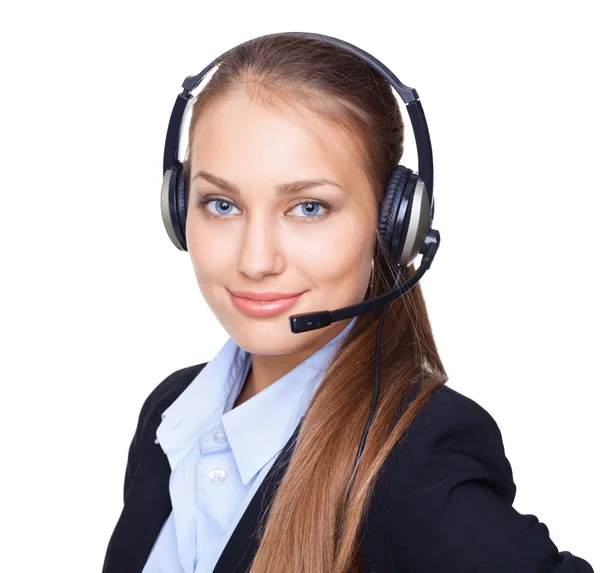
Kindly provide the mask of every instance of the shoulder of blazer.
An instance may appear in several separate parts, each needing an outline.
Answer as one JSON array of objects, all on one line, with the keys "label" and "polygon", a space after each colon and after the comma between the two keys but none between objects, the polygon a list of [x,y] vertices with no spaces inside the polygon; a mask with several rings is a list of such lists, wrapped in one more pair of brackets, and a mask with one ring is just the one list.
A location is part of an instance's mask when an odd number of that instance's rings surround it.
[{"label": "shoulder of blazer", "polygon": [[536,571],[547,573],[594,573],[588,562],[566,551],[560,552],[550,538],[547,526],[539,521],[535,515],[518,513],[512,506],[516,491],[511,465],[506,456],[500,429],[491,414],[472,399],[445,385],[433,391],[429,400],[390,454],[390,478],[386,500],[386,512],[396,568],[414,573],[494,573]]},{"label": "shoulder of blazer", "polygon": [[147,448],[154,443],[156,430],[160,423],[162,414],[190,384],[207,363],[205,362],[180,369],[170,374],[155,387],[145,400],[141,408],[138,418],[137,426],[129,448],[124,484],[124,495],[125,497],[141,454]]}]

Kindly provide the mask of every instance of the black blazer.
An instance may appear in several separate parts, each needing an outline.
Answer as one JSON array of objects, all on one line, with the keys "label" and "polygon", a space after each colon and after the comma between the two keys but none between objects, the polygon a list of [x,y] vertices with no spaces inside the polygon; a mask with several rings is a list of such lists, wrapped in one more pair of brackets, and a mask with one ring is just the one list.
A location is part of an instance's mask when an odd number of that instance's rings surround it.
[{"label": "black blazer", "polygon": [[[594,573],[589,563],[567,551],[560,552],[550,538],[548,528],[533,515],[518,513],[512,506],[516,491],[510,464],[505,455],[500,430],[491,415],[474,401],[447,386],[434,390],[429,401],[387,459],[376,482],[374,494],[366,515],[360,547],[365,573]],[[162,413],[194,379],[206,363],[177,370],[160,383],[144,402],[129,451],[124,483],[124,506],[108,545],[102,573],[140,573],[158,535],[172,508],[169,492],[170,467],[167,458],[155,440]],[[274,465],[261,484],[229,540],[213,573],[241,573],[247,571],[259,544],[255,531],[262,509],[275,493],[287,466],[299,429],[299,425],[280,455],[286,463]]]}]

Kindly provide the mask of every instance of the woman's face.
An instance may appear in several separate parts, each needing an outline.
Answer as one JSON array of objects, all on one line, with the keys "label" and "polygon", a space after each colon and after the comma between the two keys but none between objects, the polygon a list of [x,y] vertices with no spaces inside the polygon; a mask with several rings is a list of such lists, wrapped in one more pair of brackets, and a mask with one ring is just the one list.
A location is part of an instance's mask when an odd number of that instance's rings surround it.
[{"label": "woman's face", "polygon": [[[325,328],[297,334],[290,330],[289,315],[335,309],[362,301],[368,286],[376,237],[373,228],[377,219],[375,200],[355,159],[356,151],[340,136],[340,130],[311,114],[309,124],[318,129],[322,141],[308,128],[299,114],[289,108],[273,109],[251,101],[241,91],[208,107],[200,117],[195,127],[190,155],[191,183],[186,229],[187,245],[201,293],[214,314],[237,345],[254,355],[280,355],[323,344],[339,333],[350,321],[338,321]],[[293,307],[273,316],[259,317],[249,315],[234,304],[230,291],[303,293]],[[282,192],[277,189],[299,181],[328,179],[331,183],[315,184],[298,191]]]}]

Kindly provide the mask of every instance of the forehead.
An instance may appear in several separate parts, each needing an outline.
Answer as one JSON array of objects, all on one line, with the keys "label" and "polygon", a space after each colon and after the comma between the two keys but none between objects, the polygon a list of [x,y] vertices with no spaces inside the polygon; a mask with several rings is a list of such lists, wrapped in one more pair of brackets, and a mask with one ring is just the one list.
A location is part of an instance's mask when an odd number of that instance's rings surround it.
[{"label": "forehead", "polygon": [[357,191],[357,186],[364,186],[366,182],[360,169],[361,159],[357,147],[340,128],[326,119],[300,107],[283,104],[269,107],[256,98],[252,100],[242,91],[237,91],[224,98],[213,102],[202,112],[194,128],[190,158],[193,171],[200,169],[231,173],[231,177],[273,176],[279,183],[293,178],[322,177],[333,178],[351,192]]}]

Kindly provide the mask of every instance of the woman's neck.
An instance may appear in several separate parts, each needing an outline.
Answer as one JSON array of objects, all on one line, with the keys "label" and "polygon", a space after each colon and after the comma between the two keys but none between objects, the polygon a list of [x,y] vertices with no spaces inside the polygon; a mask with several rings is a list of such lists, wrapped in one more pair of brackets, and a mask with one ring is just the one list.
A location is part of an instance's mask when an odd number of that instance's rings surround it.
[{"label": "woman's neck", "polygon": [[271,385],[304,361],[339,334],[347,325],[351,319],[347,319],[336,323],[322,332],[320,336],[315,339],[308,345],[291,354],[269,355],[252,355],[250,368],[241,391],[233,407],[240,405]]}]

